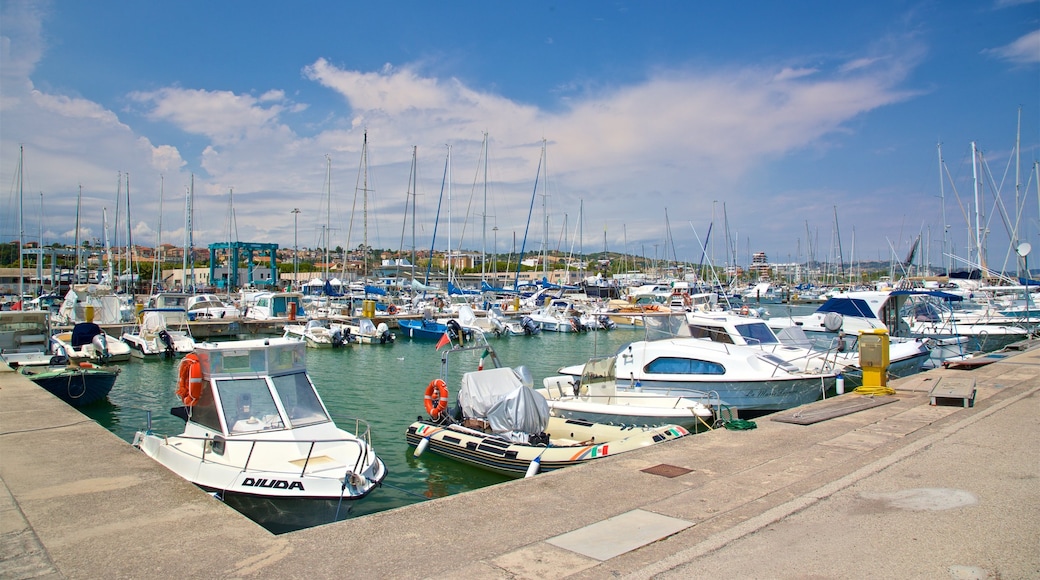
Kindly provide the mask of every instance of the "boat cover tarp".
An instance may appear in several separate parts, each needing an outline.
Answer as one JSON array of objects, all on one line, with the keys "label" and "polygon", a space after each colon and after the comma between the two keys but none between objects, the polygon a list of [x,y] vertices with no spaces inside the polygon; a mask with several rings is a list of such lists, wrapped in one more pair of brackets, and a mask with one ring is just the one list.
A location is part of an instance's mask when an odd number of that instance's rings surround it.
[{"label": "boat cover tarp", "polygon": [[376,327],[372,320],[368,318],[361,318],[358,322],[358,328],[360,333],[364,335],[374,335],[376,332]]},{"label": "boat cover tarp", "polygon": [[486,281],[481,281],[481,288],[483,292],[492,292],[508,294],[512,293],[516,294],[516,290],[508,290],[504,288],[492,286]]},{"label": "boat cover tarp", "polygon": [[538,434],[547,428],[550,411],[546,399],[524,384],[511,368],[503,367],[466,373],[462,379],[458,400],[465,418],[484,418],[494,433],[510,441],[526,443],[530,434]]},{"label": "boat cover tarp", "polygon": [[165,318],[161,312],[155,311],[146,311],[142,313],[142,319],[139,333],[142,339],[149,339],[157,335],[167,328]]},{"label": "boat cover tarp", "polygon": [[449,280],[447,284],[448,288],[448,295],[476,295],[480,294],[480,291],[474,290],[470,290],[462,288],[456,286],[451,282]]},{"label": "boat cover tarp", "polygon": [[332,281],[326,280],[323,287],[323,294],[330,297],[338,297],[342,296],[342,293],[336,290],[333,286]]},{"label": "boat cover tarp", "polygon": [[411,284],[412,289],[418,291],[435,291],[440,290],[438,286],[424,284],[415,279],[412,279]]},{"label": "boat cover tarp", "polygon": [[381,296],[385,296],[387,293],[385,289],[375,286],[366,284],[364,286],[364,290],[366,294],[372,294]]}]

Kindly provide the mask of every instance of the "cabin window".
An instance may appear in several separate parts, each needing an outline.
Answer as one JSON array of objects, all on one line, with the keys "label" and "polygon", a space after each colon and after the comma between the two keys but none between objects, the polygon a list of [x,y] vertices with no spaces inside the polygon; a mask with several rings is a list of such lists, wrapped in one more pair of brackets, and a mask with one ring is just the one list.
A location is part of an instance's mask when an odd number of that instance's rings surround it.
[{"label": "cabin window", "polygon": [[306,374],[301,372],[273,377],[272,380],[288,416],[292,427],[296,427],[324,422],[330,420],[321,404],[315,391]]},{"label": "cabin window", "polygon": [[714,362],[695,359],[691,359],[675,357],[661,357],[651,362],[645,366],[644,371],[648,374],[706,375],[721,375],[725,374],[725,369],[723,365]]},{"label": "cabin window", "polygon": [[690,336],[697,338],[706,338],[713,342],[733,344],[733,341],[729,334],[722,329],[715,327],[708,327],[690,324],[689,326]]}]

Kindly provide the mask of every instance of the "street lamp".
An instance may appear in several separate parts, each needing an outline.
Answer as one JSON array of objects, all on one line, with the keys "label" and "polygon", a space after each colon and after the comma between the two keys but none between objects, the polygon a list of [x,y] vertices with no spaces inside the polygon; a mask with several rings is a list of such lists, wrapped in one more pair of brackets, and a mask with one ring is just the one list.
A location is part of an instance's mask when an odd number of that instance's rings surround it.
[{"label": "street lamp", "polygon": [[294,291],[298,289],[298,239],[297,234],[298,230],[297,226],[298,222],[298,215],[301,211],[297,208],[293,208],[292,212],[294,219],[294,248],[293,263],[294,267],[293,288]]}]

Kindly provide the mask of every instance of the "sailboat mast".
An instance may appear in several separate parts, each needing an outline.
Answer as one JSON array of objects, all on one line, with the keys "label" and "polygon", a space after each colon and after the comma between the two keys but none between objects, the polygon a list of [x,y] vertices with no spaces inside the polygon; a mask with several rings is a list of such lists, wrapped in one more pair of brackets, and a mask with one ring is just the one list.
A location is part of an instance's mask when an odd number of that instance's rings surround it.
[{"label": "sailboat mast", "polygon": [[943,169],[944,163],[942,153],[942,145],[940,141],[937,145],[939,165],[940,191],[941,208],[943,224],[943,232],[941,253],[945,267],[946,276],[949,277],[951,269],[951,260],[947,258],[947,253],[948,241],[947,239],[948,231],[945,202]]},{"label": "sailboat mast", "polygon": [[451,233],[452,215],[451,211],[452,207],[451,200],[452,181],[451,152],[452,147],[448,144],[447,149],[447,165],[446,170],[447,192],[447,266],[446,273],[448,282],[451,283],[452,277],[452,240]]},{"label": "sailboat mast", "polygon": [[111,285],[114,281],[114,277],[113,260],[111,248],[111,243],[109,231],[109,227],[107,217],[107,208],[103,208],[103,224],[104,246],[106,255],[107,271],[107,279]]},{"label": "sailboat mast", "polygon": [[984,213],[982,208],[981,193],[977,169],[979,153],[976,146],[976,141],[971,143],[972,151],[972,163],[974,194],[975,208],[975,239],[977,263],[981,270],[985,271],[986,267],[985,252],[982,232],[984,220]]},{"label": "sailboat mast", "polygon": [[161,266],[162,262],[161,257],[162,247],[161,243],[163,210],[164,186],[164,176],[161,175],[159,215],[158,220],[158,230],[156,236],[155,252],[153,262],[153,267],[150,294],[155,294],[161,278]]},{"label": "sailboat mast", "polygon": [[[24,223],[23,225],[24,213],[23,201],[24,195],[24,185],[23,172],[24,166],[23,162],[24,150],[24,146],[20,146],[18,177],[19,185],[19,242],[18,246],[19,254],[19,290],[18,301],[22,303],[24,295],[24,277],[23,273],[24,261],[23,255],[24,243]],[[38,256],[42,256],[42,243],[40,249]]]},{"label": "sailboat mast", "polygon": [[413,146],[412,167],[412,182],[411,186],[412,194],[412,246],[411,275],[414,281],[416,260],[416,218],[417,174],[417,146]]},{"label": "sailboat mast", "polygon": [[[533,208],[538,189],[539,179],[542,168],[542,162],[544,158],[545,145],[543,139],[543,144],[542,155],[540,156],[530,204],[528,217],[525,227],[525,232],[518,256],[518,262],[514,279],[514,290],[519,289],[519,275],[523,260],[530,223],[533,212]],[[513,249],[515,250],[515,233],[514,231]]]},{"label": "sailboat mast", "polygon": [[73,277],[77,283],[79,282],[78,278],[80,265],[80,219],[82,190],[82,185],[80,184],[78,189],[77,202],[76,222],[75,229],[75,242],[76,250],[74,264],[74,272]]},{"label": "sailboat mast", "polygon": [[547,277],[548,267],[548,263],[549,223],[547,208],[547,198],[548,194],[547,173],[548,173],[546,155],[546,140],[543,138],[542,156],[545,167],[543,174],[543,193],[542,197],[543,201],[543,235],[542,254],[543,278]]},{"label": "sailboat mast", "polygon": [[190,185],[186,192],[185,205],[185,226],[184,253],[182,261],[182,276],[181,285],[182,291],[187,291],[188,287],[187,279],[190,272],[191,285],[193,291],[195,282],[194,269],[193,212],[194,174],[191,174]]},{"label": "sailboat mast", "polygon": [[363,183],[363,246],[364,250],[363,271],[363,276],[367,281],[368,273],[369,248],[368,243],[367,210],[368,193],[367,178],[367,171],[368,167],[367,156],[367,129],[364,134],[362,161],[364,170]]},{"label": "sailboat mast", "polygon": [[[1021,123],[1021,105],[1018,110],[1018,118],[1016,135],[1015,178],[1016,176],[1015,195],[1015,225],[1012,234],[1012,250],[1017,249],[1019,245],[1020,204],[1020,191],[1021,187],[1020,172],[1020,145]],[[1018,277],[1023,277],[1024,262],[1025,256],[1019,256],[1017,263],[1017,267]]]},{"label": "sailboat mast", "polygon": [[326,153],[326,190],[327,194],[326,223],[324,227],[323,237],[325,249],[323,263],[324,261],[323,273],[324,281],[329,281],[329,261],[330,257],[329,250],[329,239],[331,228],[330,220],[331,212],[331,163],[330,156]]},{"label": "sailboat mast", "polygon": [[127,171],[126,176],[126,198],[127,220],[127,268],[128,276],[126,289],[132,299],[136,290],[135,285],[133,261],[132,224],[130,214],[130,181],[129,174]]},{"label": "sailboat mast", "polygon": [[484,142],[483,147],[484,151],[484,179],[482,229],[481,262],[481,278],[482,284],[486,279],[486,258],[487,254],[486,249],[487,213],[487,192],[488,166],[488,133],[484,131]]}]

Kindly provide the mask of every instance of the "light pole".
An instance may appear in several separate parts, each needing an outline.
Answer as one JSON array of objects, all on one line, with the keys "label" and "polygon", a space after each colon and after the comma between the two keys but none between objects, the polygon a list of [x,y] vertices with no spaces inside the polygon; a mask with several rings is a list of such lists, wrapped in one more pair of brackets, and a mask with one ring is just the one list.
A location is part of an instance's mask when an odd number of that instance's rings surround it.
[{"label": "light pole", "polygon": [[293,262],[294,268],[293,287],[293,291],[298,290],[298,239],[297,235],[298,231],[297,227],[298,221],[298,215],[301,211],[297,208],[293,208],[292,212],[294,219],[294,247]]}]

